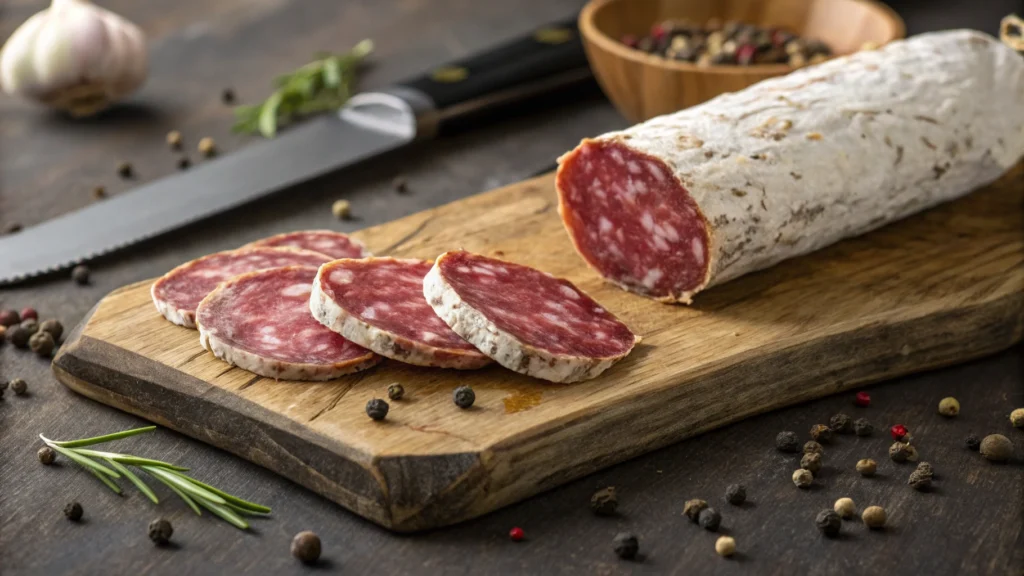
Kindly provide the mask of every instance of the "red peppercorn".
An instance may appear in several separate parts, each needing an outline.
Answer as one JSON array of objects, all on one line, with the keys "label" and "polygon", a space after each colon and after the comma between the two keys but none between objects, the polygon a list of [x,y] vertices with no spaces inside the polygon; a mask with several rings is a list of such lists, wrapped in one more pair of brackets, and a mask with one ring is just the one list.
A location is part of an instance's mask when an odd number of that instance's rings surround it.
[{"label": "red peppercorn", "polygon": [[525,536],[524,530],[518,527],[514,527],[509,531],[509,536],[512,541],[518,542],[523,540]]},{"label": "red peppercorn", "polygon": [[38,314],[35,309],[30,307],[26,307],[21,311],[20,316],[23,321],[29,319],[33,319],[38,320]]},{"label": "red peppercorn", "polygon": [[621,42],[625,45],[631,48],[636,48],[638,44],[638,38],[634,35],[630,34],[626,34],[621,37]]},{"label": "red peppercorn", "polygon": [[660,24],[654,24],[651,29],[651,35],[655,40],[659,40],[666,34],[666,30],[664,26]]},{"label": "red peppercorn", "polygon": [[861,391],[856,393],[855,404],[859,406],[866,407],[870,405],[871,401],[871,397],[869,393],[865,391]]},{"label": "red peppercorn", "polygon": [[908,433],[908,429],[902,424],[898,424],[891,427],[891,434],[894,440],[899,441],[903,439]]},{"label": "red peppercorn", "polygon": [[744,44],[737,49],[736,57],[737,61],[740,65],[749,65],[753,59],[757,48],[752,44]]}]

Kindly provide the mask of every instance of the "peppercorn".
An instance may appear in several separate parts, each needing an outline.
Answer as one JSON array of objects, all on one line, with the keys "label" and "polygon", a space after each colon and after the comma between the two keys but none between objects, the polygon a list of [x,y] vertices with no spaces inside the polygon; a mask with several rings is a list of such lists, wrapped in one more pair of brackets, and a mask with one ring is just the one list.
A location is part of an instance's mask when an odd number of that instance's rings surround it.
[{"label": "peppercorn", "polygon": [[213,139],[209,137],[204,137],[198,142],[197,149],[203,156],[210,157],[214,156],[217,152],[215,143]]},{"label": "peppercorn", "polygon": [[965,444],[968,449],[974,451],[978,451],[980,448],[981,440],[975,433],[970,433],[965,440]]},{"label": "peppercorn", "polygon": [[789,431],[782,431],[776,437],[776,448],[780,451],[785,452],[794,453],[799,451],[799,443],[797,435],[793,432]]},{"label": "peppercorn", "polygon": [[792,480],[795,485],[800,488],[805,488],[810,486],[813,481],[813,475],[810,471],[801,468],[793,472],[792,476]]},{"label": "peppercorn", "polygon": [[20,312],[20,316],[22,321],[31,319],[32,320],[38,320],[38,312],[34,308],[30,307],[26,307]]},{"label": "peppercorn", "polygon": [[810,454],[812,453],[822,455],[824,454],[824,450],[822,445],[817,442],[812,440],[805,443],[803,447],[803,454]]},{"label": "peppercorn", "polygon": [[721,515],[715,509],[708,507],[701,511],[698,516],[698,522],[701,527],[709,531],[716,531],[721,523]]},{"label": "peppercorn", "polygon": [[37,455],[40,462],[45,465],[50,465],[55,461],[56,457],[56,453],[51,447],[47,446],[43,446],[37,451]]},{"label": "peppercorn", "polygon": [[321,542],[318,536],[311,531],[301,531],[293,539],[291,545],[291,555],[306,564],[313,564],[319,559],[321,552]]},{"label": "peppercorn", "polygon": [[1017,408],[1010,413],[1010,419],[1011,425],[1017,428],[1024,428],[1024,408]]},{"label": "peppercorn", "polygon": [[20,325],[11,327],[7,331],[7,338],[11,343],[13,345],[19,348],[26,348],[31,337],[32,333],[27,329]]},{"label": "peppercorn", "polygon": [[404,387],[400,384],[394,383],[389,385],[387,389],[387,393],[390,400],[396,401],[401,399],[404,395]]},{"label": "peppercorn", "polygon": [[693,522],[699,522],[699,513],[708,507],[707,501],[700,499],[692,499],[685,502],[683,513]]},{"label": "peppercorn", "polygon": [[833,430],[827,426],[822,424],[817,424],[811,427],[810,432],[811,438],[823,444],[828,443],[832,440]]},{"label": "peppercorn", "polygon": [[183,156],[178,160],[177,165],[178,170],[185,170],[189,169],[191,165],[191,161],[187,156]]},{"label": "peppercorn", "polygon": [[15,234],[21,231],[24,227],[19,223],[10,223],[5,229],[5,234],[12,235],[10,234]]},{"label": "peppercorn", "polygon": [[342,199],[334,202],[331,209],[334,216],[338,219],[348,219],[350,216],[350,201]]},{"label": "peppercorn", "polygon": [[859,460],[856,465],[856,471],[865,477],[871,477],[876,473],[877,467],[877,463],[871,458]]},{"label": "peppercorn", "polygon": [[471,387],[467,386],[458,386],[453,393],[453,402],[459,407],[463,409],[468,409],[475,403],[475,393]]},{"label": "peppercorn", "polygon": [[934,476],[934,470],[930,463],[926,462],[921,462],[916,466],[916,471],[929,476]]},{"label": "peppercorn", "polygon": [[234,91],[230,88],[224,88],[221,94],[221,99],[223,104],[229,105],[235,103],[236,97]]},{"label": "peppercorn", "polygon": [[746,499],[746,491],[744,486],[740,484],[731,484],[727,486],[725,493],[725,500],[731,504],[736,505],[740,505],[744,503]]},{"label": "peppercorn", "polygon": [[1007,437],[1000,434],[993,434],[987,436],[982,440],[979,448],[982,456],[991,461],[998,462],[1005,462],[1011,458],[1013,450],[1013,446],[1011,441]]},{"label": "peppercorn", "polygon": [[392,181],[392,187],[396,192],[403,193],[407,191],[407,183],[406,179],[402,176],[396,176]]},{"label": "peppercorn", "polygon": [[932,480],[932,476],[926,473],[922,473],[920,470],[916,470],[911,473],[908,479],[908,484],[914,489],[920,491],[925,491],[930,488]]},{"label": "peppercorn", "polygon": [[869,393],[865,391],[860,391],[856,393],[854,401],[855,404],[862,407],[866,407],[870,405],[871,401],[871,397]]},{"label": "peppercorn", "polygon": [[134,173],[133,168],[131,164],[127,162],[123,162],[118,166],[117,171],[119,176],[125,179],[129,179],[133,177]]},{"label": "peppercorn", "polygon": [[816,474],[820,471],[822,464],[822,459],[820,454],[816,453],[807,453],[801,458],[800,467],[811,472],[812,474]]},{"label": "peppercorn", "polygon": [[381,399],[374,398],[367,402],[365,409],[368,416],[374,420],[381,420],[385,418],[389,410],[389,406],[387,402]]},{"label": "peppercorn", "polygon": [[48,319],[41,323],[39,327],[40,331],[49,333],[55,342],[58,341],[62,334],[64,329],[62,325],[58,320],[52,319]]},{"label": "peppercorn", "polygon": [[34,319],[26,319],[21,322],[20,326],[24,328],[28,331],[30,335],[34,334],[39,331],[39,326],[38,322]]},{"label": "peppercorn", "polygon": [[77,522],[82,518],[83,514],[83,509],[80,503],[76,502],[71,502],[65,506],[64,511],[63,509],[64,514],[69,520]]},{"label": "peppercorn", "polygon": [[829,424],[829,428],[830,428],[837,433],[842,434],[850,434],[854,432],[854,426],[852,418],[847,415],[840,413],[831,417]]},{"label": "peppercorn", "polygon": [[732,556],[735,552],[736,546],[734,538],[727,536],[720,536],[716,541],[715,546],[715,550],[717,554],[723,557],[727,557]]},{"label": "peppercorn", "polygon": [[862,522],[870,529],[878,529],[884,527],[887,519],[887,514],[884,508],[877,506],[869,506],[862,512]]},{"label": "peppercorn", "polygon": [[899,463],[906,462],[909,458],[911,454],[910,450],[911,444],[897,441],[890,446],[889,453],[890,458],[895,462]]},{"label": "peppercorn", "polygon": [[163,518],[158,518],[150,523],[148,527],[148,536],[156,545],[163,546],[168,544],[173,532],[172,524],[167,520]]},{"label": "peppercorn", "polygon": [[40,331],[31,336],[29,342],[30,349],[38,355],[42,357],[49,357],[53,352],[55,345],[52,335],[47,332]]},{"label": "peppercorn", "polygon": [[960,407],[958,400],[952,397],[946,397],[941,400],[939,404],[938,410],[941,415],[948,417],[954,417],[959,413]]},{"label": "peppercorn", "polygon": [[894,440],[901,441],[909,432],[905,426],[900,424],[896,424],[891,427],[890,432]]},{"label": "peppercorn", "polygon": [[95,186],[92,190],[91,194],[93,199],[98,200],[104,199],[107,195],[104,186]]},{"label": "peppercorn", "polygon": [[838,499],[834,504],[834,510],[841,518],[846,519],[853,517],[855,513],[855,505],[853,499],[846,497]]},{"label": "peppercorn", "polygon": [[9,386],[16,395],[24,395],[27,391],[27,385],[26,381],[20,378],[14,378],[9,382]]},{"label": "peppercorn", "polygon": [[88,267],[80,264],[73,268],[71,276],[74,282],[80,285],[85,285],[89,283],[90,271]]},{"label": "peppercorn", "polygon": [[618,533],[614,539],[614,551],[621,559],[631,560],[635,558],[638,552],[639,548],[638,540],[636,536],[630,533]]},{"label": "peppercorn", "polygon": [[818,513],[815,519],[815,524],[820,531],[825,535],[830,537],[834,537],[838,535],[840,531],[842,522],[840,516],[834,510],[826,509]]},{"label": "peppercorn", "polygon": [[590,500],[590,509],[596,514],[600,516],[613,516],[616,512],[618,503],[616,489],[613,487],[607,487],[596,491],[592,496]]},{"label": "peppercorn", "polygon": [[180,150],[182,147],[182,135],[178,130],[173,130],[168,132],[166,136],[166,142],[172,150]]},{"label": "peppercorn", "polygon": [[525,534],[522,528],[518,527],[514,527],[510,530],[509,535],[510,539],[515,542],[520,542],[525,538]]},{"label": "peppercorn", "polygon": [[8,309],[0,311],[0,325],[7,327],[13,326],[19,324],[21,320],[19,313],[15,310]]},{"label": "peppercorn", "polygon": [[873,425],[865,418],[858,418],[854,423],[854,431],[857,436],[870,436],[873,432]]}]

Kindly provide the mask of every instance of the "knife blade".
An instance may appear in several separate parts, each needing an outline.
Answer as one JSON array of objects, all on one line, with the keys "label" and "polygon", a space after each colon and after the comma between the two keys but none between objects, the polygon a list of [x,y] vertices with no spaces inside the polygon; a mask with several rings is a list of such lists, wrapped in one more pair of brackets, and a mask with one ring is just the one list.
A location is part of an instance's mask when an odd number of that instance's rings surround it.
[{"label": "knife blade", "polygon": [[545,25],[527,35],[487,51],[436,68],[416,78],[379,91],[357,94],[338,113],[319,117],[280,134],[276,139],[257,143],[180,174],[153,181],[118,196],[0,238],[0,286],[60,270],[168,232],[414,142],[473,125],[486,116],[511,111],[513,105],[592,79],[574,20]]}]

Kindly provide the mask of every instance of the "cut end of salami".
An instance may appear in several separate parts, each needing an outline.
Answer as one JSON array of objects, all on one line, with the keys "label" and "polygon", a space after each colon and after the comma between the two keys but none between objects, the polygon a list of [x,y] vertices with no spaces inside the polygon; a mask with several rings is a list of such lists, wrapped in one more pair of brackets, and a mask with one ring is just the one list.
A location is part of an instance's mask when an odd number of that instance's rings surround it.
[{"label": "cut end of salami", "polygon": [[690,302],[690,297],[707,283],[709,268],[709,234],[705,218],[688,192],[663,161],[636,151],[616,140],[602,141],[586,140],[561,159],[556,181],[560,201],[559,210],[566,228],[577,250],[589,264],[608,280],[628,290],[661,300]]},{"label": "cut end of salami", "polygon": [[338,259],[321,266],[314,282],[309,305],[314,317],[327,327],[355,343],[388,358],[414,365],[458,369],[474,369],[490,364],[491,360],[454,332],[436,315],[424,297],[422,282],[434,263],[421,260],[387,258]]},{"label": "cut end of salami", "polygon": [[273,247],[292,248],[309,250],[328,255],[333,259],[348,258],[359,258],[371,256],[361,242],[343,233],[327,230],[304,230],[279,234],[253,242],[244,246],[244,248],[261,247]]},{"label": "cut end of salami", "polygon": [[575,382],[595,378],[628,354],[639,340],[623,323],[567,280],[555,278],[535,269],[462,251],[441,254],[424,280],[423,292],[432,309],[453,331],[504,367],[529,376],[555,382]]},{"label": "cut end of salami", "polygon": [[327,329],[314,319],[309,310],[310,293],[317,268],[310,266],[290,266],[243,274],[221,284],[203,300],[198,309],[196,319],[202,346],[224,361],[259,375],[277,379],[318,381],[331,379],[371,367],[380,361],[380,357]]},{"label": "cut end of salami", "polygon": [[317,266],[332,259],[321,253],[304,250],[264,247],[263,248],[241,249],[216,253],[183,264],[167,273],[152,285],[151,296],[158,311],[171,322],[189,328],[196,328],[195,317],[197,305],[221,282],[243,273],[278,267],[300,265]]}]

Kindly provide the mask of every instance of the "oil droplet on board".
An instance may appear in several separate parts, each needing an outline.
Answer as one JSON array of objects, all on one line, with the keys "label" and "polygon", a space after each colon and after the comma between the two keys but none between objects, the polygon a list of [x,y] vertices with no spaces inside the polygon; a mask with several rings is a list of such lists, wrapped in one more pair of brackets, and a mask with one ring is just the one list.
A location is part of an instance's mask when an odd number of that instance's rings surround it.
[{"label": "oil droplet on board", "polygon": [[539,405],[542,397],[542,392],[535,390],[514,390],[507,396],[503,398],[504,409],[506,414],[517,413]]}]

